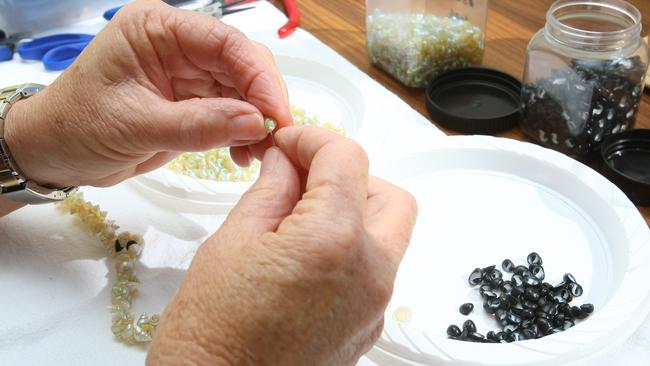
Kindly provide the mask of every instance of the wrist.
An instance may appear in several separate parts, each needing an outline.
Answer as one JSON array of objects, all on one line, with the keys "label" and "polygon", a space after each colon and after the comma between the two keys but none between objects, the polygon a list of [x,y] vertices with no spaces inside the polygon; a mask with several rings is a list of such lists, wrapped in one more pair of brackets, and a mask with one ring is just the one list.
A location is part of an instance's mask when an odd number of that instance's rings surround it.
[{"label": "wrist", "polygon": [[57,188],[76,185],[72,182],[69,182],[57,166],[53,153],[56,146],[53,146],[50,126],[46,119],[53,118],[52,123],[56,121],[52,113],[47,113],[48,108],[42,108],[43,91],[28,99],[21,100],[14,103],[6,116],[4,130],[4,138],[12,158],[19,171],[26,179],[44,187]]},{"label": "wrist", "polygon": [[166,366],[201,365],[230,366],[255,365],[246,359],[241,353],[236,351],[240,347],[233,347],[235,342],[234,337],[224,338],[225,334],[234,329],[229,326],[217,325],[209,314],[202,310],[196,310],[197,300],[185,301],[184,297],[179,298],[178,293],[173,299],[166,310],[148,353],[146,365]]},{"label": "wrist", "polygon": [[[242,272],[236,259],[222,257],[211,248],[211,242],[206,242],[197,252],[180,288],[166,307],[148,354],[147,365],[203,365],[236,366],[261,365],[259,351],[252,346],[252,339],[267,336],[269,331],[255,327],[257,306],[252,307],[247,296],[251,291],[238,285],[241,281],[238,274]],[[239,293],[238,297],[229,296],[233,293]],[[217,262],[223,264],[216,267]]]},{"label": "wrist", "polygon": [[2,217],[16,210],[25,206],[27,204],[23,203],[14,201],[3,198],[0,195],[0,217]]}]

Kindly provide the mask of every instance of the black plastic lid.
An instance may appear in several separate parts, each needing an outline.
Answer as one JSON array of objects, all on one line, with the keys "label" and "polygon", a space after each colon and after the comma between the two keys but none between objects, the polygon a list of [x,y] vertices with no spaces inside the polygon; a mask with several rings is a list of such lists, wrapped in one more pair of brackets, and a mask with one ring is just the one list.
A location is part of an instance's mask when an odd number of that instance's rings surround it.
[{"label": "black plastic lid", "polygon": [[601,154],[604,162],[603,169],[603,173],[615,184],[635,203],[642,206],[650,206],[650,129],[635,129],[612,135],[605,139],[601,147]]},{"label": "black plastic lid", "polygon": [[513,76],[494,69],[474,67],[453,70],[442,74],[430,81],[426,90],[427,106],[429,114],[433,121],[447,128],[469,134],[491,134],[512,128],[517,125],[520,117],[520,106],[521,82]]}]

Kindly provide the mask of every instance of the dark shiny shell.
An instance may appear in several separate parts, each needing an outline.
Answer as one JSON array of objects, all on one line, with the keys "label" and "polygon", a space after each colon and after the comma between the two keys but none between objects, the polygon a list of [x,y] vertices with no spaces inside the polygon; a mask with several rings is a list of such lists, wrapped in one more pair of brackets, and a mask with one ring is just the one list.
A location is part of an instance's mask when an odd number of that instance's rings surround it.
[{"label": "dark shiny shell", "polygon": [[588,303],[580,306],[580,307],[585,313],[590,314],[594,311],[594,305],[589,303]]},{"label": "dark shiny shell", "polygon": [[473,332],[469,334],[468,338],[473,341],[477,342],[481,342],[485,340],[485,336],[477,332]]},{"label": "dark shiny shell", "polygon": [[461,332],[460,328],[456,325],[452,324],[447,329],[447,335],[451,337],[460,337],[461,333]]},{"label": "dark shiny shell", "polygon": [[571,301],[571,293],[566,289],[561,289],[557,291],[556,291],[553,297],[556,302],[559,303],[566,303]]},{"label": "dark shiny shell", "polygon": [[520,275],[516,274],[518,275],[513,275],[511,279],[512,283],[517,287],[523,286],[524,280],[524,278]]},{"label": "dark shiny shell", "polygon": [[484,291],[482,295],[484,298],[489,299],[493,299],[498,297],[498,294],[496,292],[492,291]]},{"label": "dark shiny shell", "polygon": [[468,282],[470,286],[474,286],[479,285],[482,281],[483,273],[481,269],[477,268],[469,275]]},{"label": "dark shiny shell", "polygon": [[568,289],[570,290],[572,296],[574,297],[578,297],[582,296],[583,292],[583,290],[582,286],[576,283],[571,283],[568,285]]},{"label": "dark shiny shell", "polygon": [[537,264],[538,265],[542,265],[543,263],[542,258],[535,252],[533,252],[529,254],[527,258],[527,261],[529,265]]},{"label": "dark shiny shell", "polygon": [[468,331],[466,332],[473,333],[477,331],[475,323],[471,320],[466,320],[463,324],[463,331]]},{"label": "dark shiny shell", "polygon": [[505,259],[502,263],[502,269],[506,272],[511,273],[514,271],[515,267],[514,263],[509,259]]},{"label": "dark shiny shell", "polygon": [[566,273],[563,277],[563,280],[566,284],[571,283],[575,283],[577,282],[574,276],[570,273]]},{"label": "dark shiny shell", "polygon": [[524,283],[528,286],[537,286],[541,284],[541,281],[537,278],[531,275],[529,276],[524,277]]},{"label": "dark shiny shell", "polygon": [[515,267],[514,272],[515,274],[520,275],[521,275],[527,271],[528,271],[528,269],[527,267],[522,265],[519,265]]},{"label": "dark shiny shell", "polygon": [[514,286],[512,282],[510,281],[504,281],[501,286],[502,290],[507,293],[510,293],[512,290]]},{"label": "dark shiny shell", "polygon": [[496,335],[498,334],[493,331],[489,331],[486,335],[486,339],[496,342],[500,341],[499,340],[498,336]]},{"label": "dark shiny shell", "polygon": [[539,265],[533,264],[535,265],[531,265],[529,269],[533,276],[534,276],[541,281],[543,281],[545,278],[545,273],[544,268],[540,265]]},{"label": "dark shiny shell", "polygon": [[471,313],[474,308],[474,305],[471,303],[464,303],[466,304],[462,304],[459,308],[459,312],[463,315],[467,315]]}]

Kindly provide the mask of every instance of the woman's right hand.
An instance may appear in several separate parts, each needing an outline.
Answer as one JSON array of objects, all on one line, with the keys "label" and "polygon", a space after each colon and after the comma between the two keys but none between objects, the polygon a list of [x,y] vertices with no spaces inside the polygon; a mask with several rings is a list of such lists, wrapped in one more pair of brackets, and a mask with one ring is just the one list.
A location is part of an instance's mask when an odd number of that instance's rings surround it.
[{"label": "woman's right hand", "polygon": [[148,356],[148,365],[354,365],[362,354],[369,350],[381,332],[385,308],[390,298],[398,265],[409,242],[417,211],[415,200],[405,191],[374,177],[369,177],[367,156],[361,147],[351,140],[321,129],[302,127],[289,127],[276,132],[275,139],[278,146],[267,150],[263,160],[260,178],[242,198],[217,233],[205,242],[197,253],[180,289],[166,308]]}]

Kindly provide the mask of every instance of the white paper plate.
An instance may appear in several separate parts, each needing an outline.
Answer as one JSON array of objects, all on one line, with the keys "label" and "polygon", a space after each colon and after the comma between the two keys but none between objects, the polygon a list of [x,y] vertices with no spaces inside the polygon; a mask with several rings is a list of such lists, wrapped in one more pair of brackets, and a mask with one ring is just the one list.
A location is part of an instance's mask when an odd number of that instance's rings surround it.
[{"label": "white paper plate", "polygon": [[[368,356],[380,365],[558,365],[584,359],[626,339],[646,317],[650,308],[650,230],[636,208],[617,188],[591,169],[561,154],[531,144],[489,137],[448,137],[429,151],[390,163],[378,171],[379,175],[410,191],[418,200],[419,214],[412,241],[399,271],[392,300],[387,310],[385,328],[381,338]],[[572,272],[586,292],[572,303],[593,303],[596,309],[592,316],[567,331],[541,339],[505,344],[482,344],[454,341],[446,338],[446,327],[453,323],[461,326],[464,319],[474,319],[481,334],[497,328],[497,323],[484,312],[479,292],[467,284],[468,275],[475,268],[501,263],[505,257],[522,264],[533,250],[543,257],[547,282],[559,283],[564,273]],[[409,309],[412,317],[408,325],[395,321],[395,310],[402,307]],[[466,318],[458,312],[459,304],[472,301],[476,309]]]},{"label": "white paper plate", "polygon": [[[345,130],[346,136],[355,138],[361,128],[365,113],[365,102],[363,96],[356,86],[334,69],[322,64],[305,59],[285,56],[276,56],[277,65],[285,79],[292,103],[305,110],[308,115],[312,116],[316,115],[323,121],[328,121]],[[232,207],[253,182],[217,182],[209,180],[199,179],[172,172],[164,166],[159,169],[135,178],[133,182],[141,188],[160,194],[169,198],[180,198],[198,204],[207,204],[221,206],[225,208]],[[382,140],[377,138],[372,140],[380,142]],[[376,131],[385,131],[382,127]]]}]

